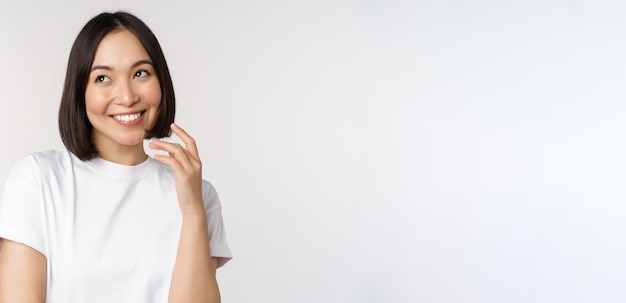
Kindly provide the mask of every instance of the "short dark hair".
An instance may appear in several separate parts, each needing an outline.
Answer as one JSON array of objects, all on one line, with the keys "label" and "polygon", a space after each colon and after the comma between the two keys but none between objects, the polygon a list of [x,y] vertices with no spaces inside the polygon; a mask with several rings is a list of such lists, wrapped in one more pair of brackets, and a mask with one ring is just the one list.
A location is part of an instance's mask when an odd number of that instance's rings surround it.
[{"label": "short dark hair", "polygon": [[97,149],[92,140],[92,132],[93,128],[86,114],[85,93],[89,75],[98,45],[106,35],[116,30],[127,29],[136,36],[146,50],[152,61],[161,88],[162,96],[156,123],[152,129],[148,131],[146,139],[157,137],[158,138],[169,136],[171,132],[170,125],[174,122],[175,112],[175,96],[171,78],[167,64],[158,40],[146,24],[135,16],[126,12],[121,11],[112,13],[105,12],[94,17],[82,28],[73,45],[69,56],[65,81],[59,110],[58,121],[61,138],[66,148],[80,159],[84,161],[96,157],[98,153]]}]

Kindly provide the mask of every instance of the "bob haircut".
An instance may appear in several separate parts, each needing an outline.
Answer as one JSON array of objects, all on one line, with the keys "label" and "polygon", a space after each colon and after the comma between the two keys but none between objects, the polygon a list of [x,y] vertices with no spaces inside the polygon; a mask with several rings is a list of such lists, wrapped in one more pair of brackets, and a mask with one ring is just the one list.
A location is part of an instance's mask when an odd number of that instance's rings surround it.
[{"label": "bob haircut", "polygon": [[75,41],[70,52],[63,91],[59,110],[58,121],[61,138],[66,148],[81,160],[85,161],[97,157],[98,151],[92,140],[92,133],[93,127],[86,114],[85,95],[87,83],[97,48],[102,39],[108,34],[118,30],[127,29],[136,36],[146,50],[152,61],[161,89],[162,94],[156,123],[152,129],[147,131],[146,139],[168,137],[171,133],[170,125],[174,122],[175,112],[175,96],[172,81],[166,61],[159,43],[155,36],[145,23],[133,15],[125,12],[105,13],[98,15],[92,19],[82,28]]}]

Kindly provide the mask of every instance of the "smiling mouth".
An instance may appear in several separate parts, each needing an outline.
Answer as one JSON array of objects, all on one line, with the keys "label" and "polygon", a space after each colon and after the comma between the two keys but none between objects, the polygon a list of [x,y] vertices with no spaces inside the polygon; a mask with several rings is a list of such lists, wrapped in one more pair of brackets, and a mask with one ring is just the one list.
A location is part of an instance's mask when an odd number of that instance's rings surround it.
[{"label": "smiling mouth", "polygon": [[112,117],[118,121],[126,123],[134,121],[140,118],[145,112],[146,111],[142,111],[142,112],[135,113],[133,114],[113,115]]}]

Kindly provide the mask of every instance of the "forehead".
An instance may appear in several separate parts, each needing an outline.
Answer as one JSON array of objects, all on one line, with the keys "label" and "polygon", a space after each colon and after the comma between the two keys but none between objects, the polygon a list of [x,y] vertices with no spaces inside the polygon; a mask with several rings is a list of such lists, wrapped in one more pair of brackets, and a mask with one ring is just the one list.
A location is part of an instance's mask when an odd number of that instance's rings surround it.
[{"label": "forehead", "polygon": [[126,29],[120,29],[107,34],[99,43],[94,58],[93,65],[105,65],[114,67],[116,66],[123,67],[127,64],[129,66],[140,60],[149,60],[150,58],[146,50],[138,39],[133,33]]}]

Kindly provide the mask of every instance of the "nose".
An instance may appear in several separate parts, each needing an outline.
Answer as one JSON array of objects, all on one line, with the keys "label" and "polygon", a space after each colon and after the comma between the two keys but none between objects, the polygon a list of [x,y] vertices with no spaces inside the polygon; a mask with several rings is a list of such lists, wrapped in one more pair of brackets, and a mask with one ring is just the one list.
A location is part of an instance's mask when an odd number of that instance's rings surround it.
[{"label": "nose", "polygon": [[130,107],[139,100],[139,96],[135,91],[130,81],[118,81],[118,85],[117,104],[124,105]]}]

